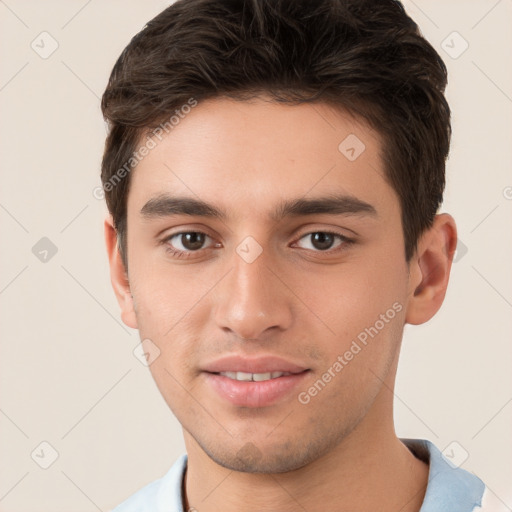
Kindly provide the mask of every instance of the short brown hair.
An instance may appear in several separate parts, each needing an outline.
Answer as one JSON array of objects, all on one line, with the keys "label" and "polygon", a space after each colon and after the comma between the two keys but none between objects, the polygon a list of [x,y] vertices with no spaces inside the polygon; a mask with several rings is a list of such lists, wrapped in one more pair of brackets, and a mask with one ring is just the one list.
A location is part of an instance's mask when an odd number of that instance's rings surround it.
[{"label": "short brown hair", "polygon": [[[126,267],[126,208],[130,177],[126,164],[133,156],[141,139],[192,98],[197,102],[220,96],[241,100],[264,94],[277,101],[294,104],[306,102],[324,102],[336,105],[364,119],[379,132],[383,141],[383,162],[387,179],[399,197],[405,243],[405,258],[409,262],[421,233],[430,226],[442,201],[445,182],[445,161],[448,155],[451,132],[449,107],[444,96],[447,79],[446,67],[438,54],[422,36],[417,26],[396,0],[178,0],[153,19],[132,39],[115,64],[101,102],[103,114],[109,125],[102,165],[101,176],[107,205],[113,217],[121,253]],[[113,181],[123,167],[122,179]]]}]

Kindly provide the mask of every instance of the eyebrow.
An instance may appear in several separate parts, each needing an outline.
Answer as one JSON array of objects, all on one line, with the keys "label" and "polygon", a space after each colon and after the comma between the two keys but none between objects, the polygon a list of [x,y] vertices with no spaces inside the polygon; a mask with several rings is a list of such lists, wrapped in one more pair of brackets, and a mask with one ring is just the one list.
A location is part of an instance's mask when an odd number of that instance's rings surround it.
[{"label": "eyebrow", "polygon": [[[278,204],[268,217],[275,222],[286,217],[303,216],[321,214],[369,216],[378,217],[377,212],[374,206],[351,195],[340,195],[335,194],[326,196],[308,199],[301,198],[286,200]],[[229,216],[226,211],[214,205],[195,198],[183,196],[172,196],[165,194],[149,199],[139,212],[146,219],[162,218],[174,215],[185,215],[219,219],[225,221]]]}]

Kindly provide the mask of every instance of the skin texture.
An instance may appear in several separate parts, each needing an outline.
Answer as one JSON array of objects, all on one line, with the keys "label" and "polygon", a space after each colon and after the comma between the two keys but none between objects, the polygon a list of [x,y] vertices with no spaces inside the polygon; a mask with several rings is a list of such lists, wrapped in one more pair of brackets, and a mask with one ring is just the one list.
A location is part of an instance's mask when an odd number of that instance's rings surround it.
[{"label": "skin texture", "polygon": [[[127,274],[122,264],[111,219],[104,223],[113,285],[121,307],[123,321],[157,346],[161,355],[149,366],[158,388],[183,427],[189,461],[186,477],[186,506],[205,512],[217,510],[345,510],[418,511],[421,505],[429,471],[396,437],[393,425],[393,388],[404,323],[418,324],[428,321],[438,310],[444,298],[456,241],[456,226],[450,215],[437,215],[433,227],[424,233],[410,263],[406,263],[398,197],[384,178],[378,133],[341,110],[322,104],[293,106],[276,104],[263,97],[247,103],[220,98],[201,103],[139,163],[133,174],[128,200]],[[310,370],[298,387],[274,404],[264,407],[238,407],[222,398],[211,388],[202,367],[227,353],[245,356],[276,355]],[[372,205],[376,214],[319,214],[272,219],[268,216],[282,200],[322,197],[335,193],[351,196]],[[148,201],[163,194],[185,196],[209,202],[226,211],[225,220],[182,215],[144,217],[140,212]],[[400,310],[306,405],[298,400],[298,394],[308,390],[349,348],[358,335],[394,306]],[[168,248],[187,250],[182,237],[168,238],[177,232],[206,232],[203,247],[180,260],[168,252]],[[356,134],[366,149],[352,162],[337,147],[349,134]],[[235,250],[248,235],[256,240],[263,252],[249,264]],[[348,244],[335,236],[332,248],[320,250],[310,234],[333,231],[354,241]]]}]

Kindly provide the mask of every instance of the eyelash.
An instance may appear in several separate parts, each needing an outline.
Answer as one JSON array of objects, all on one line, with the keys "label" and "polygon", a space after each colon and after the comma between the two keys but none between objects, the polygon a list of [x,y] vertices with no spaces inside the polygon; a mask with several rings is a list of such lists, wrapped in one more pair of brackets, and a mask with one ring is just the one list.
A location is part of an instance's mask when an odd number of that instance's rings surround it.
[{"label": "eyelash", "polygon": [[[210,238],[208,234],[201,231],[182,231],[170,235],[162,240],[161,243],[166,245],[166,252],[170,254],[173,257],[179,259],[186,259],[191,257],[196,253],[198,253],[204,249],[201,249],[194,251],[184,251],[175,249],[168,243],[171,239],[179,235],[194,233],[195,234],[203,234]],[[350,239],[344,235],[333,231],[319,230],[317,231],[313,231],[302,234],[298,239],[299,240],[309,235],[319,233],[332,235],[338,238],[342,243],[334,249],[329,249],[324,251],[318,250],[312,252],[323,254],[328,254],[340,252],[354,243],[354,240]],[[304,250],[311,251],[310,249],[306,249]]]}]

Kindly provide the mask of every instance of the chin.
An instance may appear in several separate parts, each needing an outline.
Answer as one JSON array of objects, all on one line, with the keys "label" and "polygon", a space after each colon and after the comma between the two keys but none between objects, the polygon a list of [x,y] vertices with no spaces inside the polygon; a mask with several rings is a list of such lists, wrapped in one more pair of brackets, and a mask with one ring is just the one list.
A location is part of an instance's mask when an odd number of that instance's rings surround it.
[{"label": "chin", "polygon": [[240,448],[236,450],[219,445],[215,447],[200,445],[204,452],[217,464],[229,470],[246,473],[254,473],[271,474],[284,473],[300,469],[329,451],[332,447],[324,440],[316,440],[307,445],[300,441],[293,443],[289,441],[284,444],[268,446],[264,448],[260,448],[252,442],[247,442]]}]

